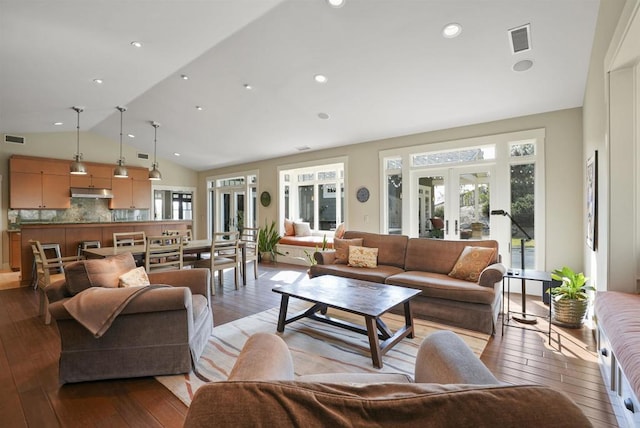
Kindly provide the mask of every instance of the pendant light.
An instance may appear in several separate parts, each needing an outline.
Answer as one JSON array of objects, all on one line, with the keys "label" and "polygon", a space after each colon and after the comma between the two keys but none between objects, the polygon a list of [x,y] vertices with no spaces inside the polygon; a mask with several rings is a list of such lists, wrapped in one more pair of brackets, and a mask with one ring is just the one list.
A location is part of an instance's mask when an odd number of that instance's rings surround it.
[{"label": "pendant light", "polygon": [[123,131],[123,114],[128,108],[121,106],[117,106],[116,108],[120,113],[120,155],[118,160],[117,165],[114,169],[113,176],[117,178],[128,178],[128,172],[125,166],[125,159],[122,154],[122,149],[123,141],[122,143]]},{"label": "pendant light", "polygon": [[157,129],[160,125],[158,122],[152,121],[151,124],[154,128],[154,160],[152,164],[152,169],[149,173],[149,180],[155,181],[159,181],[162,177],[160,172],[158,169],[158,164],[156,156],[157,140]]},{"label": "pendant light", "polygon": [[82,107],[75,106],[71,108],[77,112],[77,148],[76,153],[74,156],[74,160],[70,166],[70,174],[75,175],[86,175],[87,173],[86,166],[82,162],[82,153],[80,153],[80,113],[85,109]]}]

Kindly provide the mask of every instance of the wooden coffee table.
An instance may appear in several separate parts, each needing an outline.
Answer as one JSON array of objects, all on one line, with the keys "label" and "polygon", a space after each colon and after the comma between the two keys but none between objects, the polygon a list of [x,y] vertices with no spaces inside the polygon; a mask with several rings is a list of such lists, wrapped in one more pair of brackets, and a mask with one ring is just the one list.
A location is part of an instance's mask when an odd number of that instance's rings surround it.
[{"label": "wooden coffee table", "polygon": [[[374,367],[383,368],[382,357],[388,350],[405,337],[413,338],[414,329],[410,303],[410,299],[419,294],[419,290],[327,275],[301,281],[297,283],[274,287],[272,291],[282,294],[277,330],[283,333],[285,325],[303,318],[308,318],[369,336],[368,337]],[[405,325],[393,334],[380,317],[398,304],[404,304]],[[326,311],[329,307],[364,316],[366,328],[362,326],[328,316]],[[309,309],[302,311],[287,318],[287,310],[290,297],[305,300],[315,304]]]}]

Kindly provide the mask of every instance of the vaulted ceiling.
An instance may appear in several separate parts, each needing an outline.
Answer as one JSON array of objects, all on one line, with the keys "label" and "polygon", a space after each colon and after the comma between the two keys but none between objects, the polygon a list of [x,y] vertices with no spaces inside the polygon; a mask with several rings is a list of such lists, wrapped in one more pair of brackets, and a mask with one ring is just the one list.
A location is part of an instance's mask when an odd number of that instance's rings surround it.
[{"label": "vaulted ceiling", "polygon": [[[115,106],[126,105],[124,133],[135,135],[124,142],[147,154],[153,150],[153,128],[149,121],[158,121],[158,156],[197,170],[201,170],[354,143],[574,107],[582,105],[599,0],[348,0],[338,9],[321,0],[0,0],[0,133],[14,134],[76,130],[76,115],[71,106],[85,106],[80,127],[112,139],[117,146],[120,118]],[[508,30],[530,24],[530,50],[513,54]],[[441,30],[452,21],[462,26],[462,33],[456,38],[444,38]],[[525,71],[513,71],[514,64],[529,59],[533,66]],[[320,73],[328,78],[324,84],[313,80]]]}]

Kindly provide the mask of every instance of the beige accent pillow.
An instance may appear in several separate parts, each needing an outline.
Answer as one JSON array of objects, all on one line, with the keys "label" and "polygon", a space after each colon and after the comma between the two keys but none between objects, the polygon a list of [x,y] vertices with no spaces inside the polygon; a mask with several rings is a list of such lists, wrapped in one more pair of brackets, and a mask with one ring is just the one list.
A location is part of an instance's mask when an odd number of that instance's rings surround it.
[{"label": "beige accent pillow", "polygon": [[348,264],[349,260],[349,246],[362,246],[363,242],[363,238],[346,239],[342,239],[334,238],[333,243],[333,247],[335,251],[335,255],[334,264]]},{"label": "beige accent pillow", "polygon": [[467,281],[478,282],[481,273],[495,258],[495,249],[493,248],[466,246],[460,255],[452,270],[448,275],[451,277]]},{"label": "beige accent pillow", "polygon": [[349,246],[349,254],[348,258],[349,262],[349,266],[356,267],[360,267],[373,268],[377,267],[378,248],[372,248],[360,246]]},{"label": "beige accent pillow", "polygon": [[119,287],[128,287],[145,286],[150,285],[150,282],[144,267],[137,267],[139,268],[133,269],[119,277]]},{"label": "beige accent pillow", "polygon": [[310,236],[312,235],[310,227],[310,224],[307,222],[294,222],[295,236]]},{"label": "beige accent pillow", "polygon": [[294,222],[288,219],[284,219],[285,236],[294,236],[295,234]]},{"label": "beige accent pillow", "polygon": [[342,239],[344,237],[345,229],[344,223],[340,223],[336,229],[334,236],[334,238]]}]

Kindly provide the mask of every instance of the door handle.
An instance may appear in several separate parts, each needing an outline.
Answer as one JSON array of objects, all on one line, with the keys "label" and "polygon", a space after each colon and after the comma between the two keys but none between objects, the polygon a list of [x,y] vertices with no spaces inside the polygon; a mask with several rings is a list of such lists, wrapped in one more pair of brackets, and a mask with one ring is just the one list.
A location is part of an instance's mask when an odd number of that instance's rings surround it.
[{"label": "door handle", "polygon": [[457,236],[458,232],[458,220],[455,220],[455,233]]},{"label": "door handle", "polygon": [[446,234],[449,234],[449,222],[450,221],[446,220],[445,221]]}]

